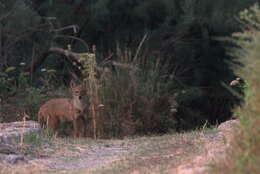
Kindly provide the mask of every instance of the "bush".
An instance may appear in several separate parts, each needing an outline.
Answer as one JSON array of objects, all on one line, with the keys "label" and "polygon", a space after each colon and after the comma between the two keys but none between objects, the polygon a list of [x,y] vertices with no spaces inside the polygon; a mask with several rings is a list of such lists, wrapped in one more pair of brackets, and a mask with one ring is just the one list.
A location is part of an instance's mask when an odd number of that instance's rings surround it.
[{"label": "bush", "polygon": [[[123,51],[118,51],[118,56],[115,61],[112,62],[113,68],[107,69],[100,76],[99,82],[100,84],[100,90],[99,88],[102,104],[105,106],[102,109],[101,116],[103,119],[103,129],[106,135],[104,136],[123,136],[136,134],[159,133],[164,133],[176,130],[176,121],[175,116],[178,106],[176,99],[175,92],[171,88],[175,81],[168,81],[162,78],[163,65],[160,61],[160,57],[156,59],[147,55],[141,55],[134,59],[133,59],[127,55],[131,55],[128,49],[128,54],[119,54],[122,52],[126,53],[127,51]],[[148,59],[149,56],[150,61],[144,61],[144,59]],[[144,62],[150,62],[148,63],[142,63]]]},{"label": "bush", "polygon": [[65,93],[63,87],[64,86],[57,88],[56,87],[54,91],[54,85],[56,85],[54,81],[54,70],[48,70],[42,74],[39,78],[43,84],[39,87],[39,85],[30,80],[30,76],[29,72],[25,72],[23,67],[11,67],[6,68],[5,72],[0,73],[0,121],[3,122],[17,121],[22,119],[26,113],[32,120],[37,120],[37,113],[40,106],[45,101],[51,96],[59,97],[61,96],[65,96]]},{"label": "bush", "polygon": [[243,24],[244,31],[239,33],[234,33],[234,38],[231,40],[239,46],[231,52],[238,60],[243,66],[242,68],[234,64],[235,70],[245,81],[244,87],[245,89],[245,97],[243,106],[237,108],[235,112],[241,122],[241,126],[240,130],[236,132],[235,138],[232,143],[227,156],[226,160],[216,165],[215,171],[216,173],[229,174],[233,173],[237,174],[254,173],[259,173],[260,169],[260,126],[259,128],[260,120],[260,97],[259,93],[260,83],[260,16],[260,10],[258,5],[255,5],[250,8],[241,12],[240,17]]}]

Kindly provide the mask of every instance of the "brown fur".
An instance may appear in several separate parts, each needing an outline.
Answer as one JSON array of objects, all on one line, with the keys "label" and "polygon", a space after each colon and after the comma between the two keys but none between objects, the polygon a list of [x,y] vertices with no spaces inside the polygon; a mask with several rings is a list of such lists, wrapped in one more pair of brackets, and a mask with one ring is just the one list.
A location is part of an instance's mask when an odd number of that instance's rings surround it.
[{"label": "brown fur", "polygon": [[76,87],[74,83],[71,83],[71,89],[73,97],[74,98],[60,98],[52,99],[48,101],[40,107],[38,114],[38,121],[43,127],[46,123],[47,126],[55,131],[59,129],[61,120],[62,121],[71,121],[73,124],[74,133],[74,137],[78,137],[83,134],[84,135],[85,134],[84,129],[81,128],[84,127],[84,114],[85,106],[83,102],[82,101],[82,97],[84,94],[84,87],[82,86],[77,86]]}]

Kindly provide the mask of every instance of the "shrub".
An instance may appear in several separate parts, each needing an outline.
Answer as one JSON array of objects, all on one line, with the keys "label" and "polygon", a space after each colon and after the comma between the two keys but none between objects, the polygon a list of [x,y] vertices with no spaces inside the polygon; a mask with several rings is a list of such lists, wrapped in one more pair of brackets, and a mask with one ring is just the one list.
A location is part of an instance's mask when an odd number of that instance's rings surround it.
[{"label": "shrub", "polygon": [[30,73],[24,71],[24,67],[11,67],[6,68],[5,72],[0,73],[0,120],[5,122],[21,120],[24,114],[26,114],[33,120],[37,120],[37,113],[39,108],[41,104],[49,98],[49,96],[64,96],[64,91],[61,87],[53,89],[55,83],[53,82],[55,70],[47,70],[47,72],[40,75],[43,77],[39,77],[43,84],[39,87],[35,87],[40,85],[36,84],[38,83],[33,83],[30,79]]},{"label": "shrub", "polygon": [[[160,62],[160,58],[143,55],[132,57],[133,55],[129,49],[122,50],[118,48],[117,58],[110,62],[111,68],[106,67],[104,72],[100,74],[99,85],[100,83],[99,93],[102,103],[105,107],[101,108],[101,116],[103,120],[103,128],[104,136],[123,136],[136,134],[159,133],[165,133],[171,131],[175,131],[176,125],[176,120],[174,115],[177,110],[178,105],[176,100],[174,91],[170,90],[173,84],[173,81],[167,81],[162,78],[162,70],[164,65]],[[149,57],[149,61],[145,60]]]},{"label": "shrub", "polygon": [[228,174],[233,173],[237,174],[254,173],[259,173],[260,169],[260,126],[259,128],[260,120],[260,97],[259,93],[260,83],[260,29],[260,10],[258,5],[255,5],[250,8],[245,10],[240,14],[240,18],[243,24],[244,31],[239,33],[234,33],[234,37],[232,40],[238,47],[231,51],[232,55],[236,57],[241,64],[243,65],[242,68],[234,64],[234,68],[238,75],[242,77],[245,81],[244,87],[245,89],[245,97],[243,106],[237,108],[235,112],[239,119],[241,124],[240,130],[236,132],[235,137],[228,152],[227,158],[222,162],[216,165],[215,168],[216,173]]}]

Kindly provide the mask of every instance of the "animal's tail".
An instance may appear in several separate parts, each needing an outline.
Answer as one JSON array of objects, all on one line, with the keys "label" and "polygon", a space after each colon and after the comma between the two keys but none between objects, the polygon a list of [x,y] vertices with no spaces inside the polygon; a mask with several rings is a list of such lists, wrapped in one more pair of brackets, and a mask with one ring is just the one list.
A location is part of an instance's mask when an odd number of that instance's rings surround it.
[{"label": "animal's tail", "polygon": [[44,127],[45,121],[44,115],[43,114],[41,110],[39,110],[38,115],[38,123],[42,126],[40,127]]}]

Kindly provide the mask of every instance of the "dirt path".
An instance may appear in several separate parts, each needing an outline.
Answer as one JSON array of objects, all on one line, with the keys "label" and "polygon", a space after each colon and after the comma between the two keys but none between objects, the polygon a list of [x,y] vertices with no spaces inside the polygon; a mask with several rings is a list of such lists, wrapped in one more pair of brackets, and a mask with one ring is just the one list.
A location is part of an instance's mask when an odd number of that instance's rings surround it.
[{"label": "dirt path", "polygon": [[3,166],[0,174],[3,174],[10,171],[16,174],[44,173],[61,174],[85,174],[89,173],[102,174],[115,174],[130,173],[134,174],[151,173],[163,173],[167,174],[171,173],[184,174],[203,174],[207,173],[209,161],[213,160],[219,156],[223,156],[225,148],[225,138],[224,133],[231,129],[231,123],[220,127],[219,129],[212,129],[181,134],[174,134],[159,136],[141,137],[119,140],[114,140],[72,139],[68,139],[43,136],[36,138],[32,135],[31,139],[22,151],[26,154],[27,163],[22,162],[18,165]]},{"label": "dirt path", "polygon": [[[43,165],[51,171],[51,172],[56,173],[63,172],[61,173],[72,171],[79,171],[84,170],[85,172],[89,171],[93,171],[99,168],[104,167],[116,161],[122,160],[126,156],[134,150],[128,145],[121,142],[116,142],[112,143],[104,141],[105,142],[100,142],[95,145],[89,145],[88,142],[72,143],[73,144],[66,143],[60,150],[56,150],[51,154],[48,155],[43,158],[30,160],[32,164],[34,164],[39,165],[39,164]],[[93,141],[92,139],[88,141]]]}]

